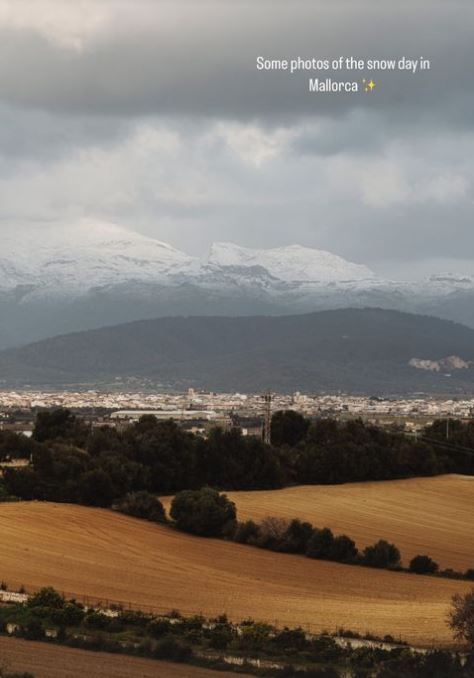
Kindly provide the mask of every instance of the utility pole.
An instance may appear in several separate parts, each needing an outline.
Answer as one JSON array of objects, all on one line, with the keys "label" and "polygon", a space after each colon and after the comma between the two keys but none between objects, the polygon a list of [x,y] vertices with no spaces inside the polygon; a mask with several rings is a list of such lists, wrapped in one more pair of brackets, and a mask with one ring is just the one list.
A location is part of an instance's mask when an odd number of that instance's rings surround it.
[{"label": "utility pole", "polygon": [[264,401],[264,414],[263,437],[264,443],[270,445],[271,443],[271,413],[272,395],[270,391],[266,391],[262,397]]}]

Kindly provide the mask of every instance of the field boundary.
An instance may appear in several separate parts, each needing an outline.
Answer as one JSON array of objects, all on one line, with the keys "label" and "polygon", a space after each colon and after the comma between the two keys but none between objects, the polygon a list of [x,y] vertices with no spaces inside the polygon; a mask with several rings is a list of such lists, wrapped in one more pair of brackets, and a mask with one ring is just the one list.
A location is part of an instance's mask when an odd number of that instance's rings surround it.
[{"label": "field boundary", "polygon": [[[135,603],[131,601],[127,601],[109,598],[101,598],[96,596],[76,593],[60,589],[55,589],[67,600],[73,600],[81,604],[86,608],[91,608],[110,613],[121,611],[130,611],[175,619],[183,618],[187,619],[198,616],[208,619],[212,619],[213,615],[205,614],[201,611],[180,609],[172,609],[168,607]],[[362,635],[340,627],[328,628],[321,632],[320,627],[307,622],[298,623],[290,627],[277,619],[254,619],[254,621],[268,624],[277,629],[292,628],[300,628],[307,633],[315,636],[328,635],[338,639],[342,642],[348,642],[364,644],[370,643],[378,646],[397,647],[408,645],[401,637],[396,638],[392,636],[390,640],[376,637],[368,632]],[[23,585],[20,591],[0,590],[0,603],[18,603],[27,602],[28,598],[46,587]],[[228,611],[224,610],[213,617],[226,616]],[[427,647],[437,642],[433,639],[427,642]],[[243,624],[249,617],[238,622],[233,621],[234,624]],[[413,649],[417,649],[413,646],[409,645]],[[347,635],[342,632],[346,631]]]}]

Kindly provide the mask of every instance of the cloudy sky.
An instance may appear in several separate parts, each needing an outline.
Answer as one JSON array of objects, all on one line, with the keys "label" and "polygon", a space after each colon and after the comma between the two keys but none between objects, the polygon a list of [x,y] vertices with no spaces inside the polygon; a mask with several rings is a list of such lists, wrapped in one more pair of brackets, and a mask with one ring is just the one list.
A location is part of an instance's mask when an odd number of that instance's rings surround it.
[{"label": "cloudy sky", "polygon": [[[267,247],[296,243],[329,250],[394,277],[416,277],[431,271],[452,270],[474,273],[474,89],[472,82],[474,7],[472,0],[193,0],[75,0],[0,0],[0,227],[41,228],[46,220],[68,225],[83,216],[108,220],[166,241],[193,254],[204,254],[213,240],[230,240],[249,247]],[[298,56],[332,58],[342,55],[362,58],[423,57],[431,60],[430,72],[372,74],[377,86],[373,94],[329,95],[308,93],[308,75],[257,71],[255,58],[290,59]],[[361,81],[364,73],[319,74],[321,78]]]}]

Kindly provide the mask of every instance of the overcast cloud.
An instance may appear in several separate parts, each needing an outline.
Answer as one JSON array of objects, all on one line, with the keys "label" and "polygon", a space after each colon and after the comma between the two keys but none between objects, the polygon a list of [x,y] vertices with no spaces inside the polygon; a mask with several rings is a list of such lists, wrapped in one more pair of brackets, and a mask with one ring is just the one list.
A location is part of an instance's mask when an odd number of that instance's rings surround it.
[{"label": "overcast cloud", "polygon": [[[446,2],[431,0],[392,1],[176,0],[101,0],[70,3],[44,0],[14,0],[0,3],[0,223],[40,228],[43,219],[65,223],[84,215],[110,220],[166,241],[191,253],[204,254],[212,240],[231,240],[247,246],[269,247],[295,242],[332,251],[389,275],[415,277],[436,269],[474,272],[473,188],[474,176],[474,93],[471,70],[474,59],[474,5],[471,0]],[[373,74],[378,86],[372,95],[324,95],[307,93],[308,74],[259,73],[255,66],[256,57],[278,58],[351,56],[362,58],[423,57],[431,60],[430,72]],[[361,74],[327,74],[333,78],[361,80]]]}]

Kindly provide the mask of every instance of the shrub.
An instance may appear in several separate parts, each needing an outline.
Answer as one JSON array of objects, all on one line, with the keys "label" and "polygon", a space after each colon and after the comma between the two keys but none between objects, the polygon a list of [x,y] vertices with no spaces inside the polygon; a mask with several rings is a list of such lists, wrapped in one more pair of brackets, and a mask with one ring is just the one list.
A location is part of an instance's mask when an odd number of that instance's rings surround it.
[{"label": "shrub", "polygon": [[153,651],[153,656],[158,659],[167,659],[178,662],[186,662],[192,657],[193,653],[192,648],[181,641],[170,635],[159,640],[156,644]]},{"label": "shrub", "polygon": [[271,424],[271,444],[279,447],[283,445],[295,446],[304,438],[308,430],[310,423],[306,418],[296,411],[288,410],[275,412],[272,417]]},{"label": "shrub", "polygon": [[464,574],[464,576],[466,579],[474,581],[474,569],[468,569]]},{"label": "shrub", "polygon": [[162,523],[166,522],[166,515],[161,501],[154,495],[144,490],[142,491],[128,493],[119,503],[114,506],[115,509],[121,512],[134,517],[145,519],[150,521]]},{"label": "shrub", "polygon": [[45,632],[40,621],[38,619],[32,618],[28,623],[24,629],[23,635],[25,639],[30,640],[42,640],[45,636]]},{"label": "shrub", "polygon": [[288,652],[300,652],[308,647],[310,643],[306,638],[306,633],[300,628],[292,629],[284,628],[283,630],[276,633],[272,641],[275,646],[279,651]]},{"label": "shrub", "polygon": [[125,610],[121,609],[118,617],[121,623],[127,625],[139,627],[145,627],[152,619],[151,615],[149,615],[141,611],[129,610]]},{"label": "shrub", "polygon": [[464,595],[459,594],[455,594],[452,599],[452,607],[449,616],[449,625],[454,633],[454,637],[458,640],[463,640],[467,642],[471,648],[474,648],[474,589]]},{"label": "shrub", "polygon": [[334,537],[332,531],[327,528],[319,529],[315,528],[313,534],[308,543],[306,554],[308,557],[315,558],[328,559],[330,557],[334,542]]},{"label": "shrub", "polygon": [[207,487],[199,490],[180,491],[174,498],[171,505],[170,515],[175,522],[175,526],[179,529],[196,535],[208,537],[222,537],[230,522],[235,524],[236,516],[235,504],[229,500],[225,494],[221,494],[212,488]]},{"label": "shrub", "polygon": [[284,518],[274,517],[265,517],[259,525],[259,536],[255,541],[255,545],[264,548],[275,550],[280,550],[287,532],[289,523]]},{"label": "shrub", "polygon": [[84,609],[75,604],[71,602],[65,604],[62,609],[56,609],[51,615],[52,621],[59,626],[69,627],[70,626],[76,626],[80,625],[84,618],[85,614]]},{"label": "shrub", "polygon": [[263,649],[270,638],[272,634],[272,627],[264,623],[254,622],[242,627],[239,639],[239,647],[244,650],[259,651]]},{"label": "shrub", "polygon": [[233,538],[235,542],[245,544],[250,544],[254,545],[258,539],[260,532],[259,526],[252,520],[247,521],[242,523],[238,523]]},{"label": "shrub", "polygon": [[91,610],[86,615],[84,618],[84,624],[90,628],[95,629],[102,630],[108,627],[110,619],[104,615],[98,612]]},{"label": "shrub", "polygon": [[214,628],[209,631],[209,644],[213,649],[222,650],[226,649],[230,643],[233,639],[235,634],[230,624],[226,623],[218,623]]},{"label": "shrub", "polygon": [[400,565],[401,555],[397,547],[393,544],[391,544],[384,540],[380,540],[373,545],[369,546],[364,549],[362,562],[366,565],[371,567],[384,568],[396,567]]},{"label": "shrub", "polygon": [[147,627],[147,631],[151,637],[158,639],[171,633],[173,629],[173,625],[169,619],[156,618],[150,621]]},{"label": "shrub", "polygon": [[290,523],[284,537],[281,547],[282,551],[290,553],[305,553],[307,549],[308,543],[314,532],[313,526],[308,522],[303,522],[297,519],[293,519]]},{"label": "shrub", "polygon": [[411,559],[409,566],[409,570],[414,573],[419,574],[432,574],[438,571],[439,567],[437,563],[431,559],[431,557],[424,555],[418,555]]},{"label": "shrub", "polygon": [[53,587],[46,587],[30,597],[28,601],[28,606],[32,608],[39,607],[43,607],[57,609],[62,609],[66,603],[64,599]]},{"label": "shrub", "polygon": [[330,552],[330,559],[340,562],[352,562],[358,557],[358,550],[354,541],[346,535],[342,535],[335,537]]}]

